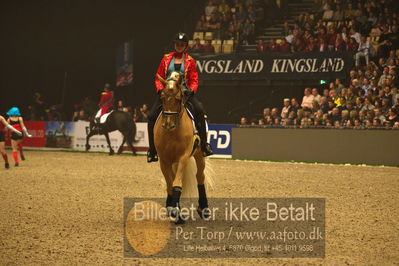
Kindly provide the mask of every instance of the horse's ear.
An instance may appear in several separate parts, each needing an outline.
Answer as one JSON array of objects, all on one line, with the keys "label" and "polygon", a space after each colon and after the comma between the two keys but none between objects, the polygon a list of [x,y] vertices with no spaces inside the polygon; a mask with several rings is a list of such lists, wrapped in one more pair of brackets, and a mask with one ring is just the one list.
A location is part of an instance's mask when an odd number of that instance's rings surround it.
[{"label": "horse's ear", "polygon": [[165,80],[158,74],[157,73],[157,77],[160,82],[164,85],[166,85],[167,84],[166,80]]}]

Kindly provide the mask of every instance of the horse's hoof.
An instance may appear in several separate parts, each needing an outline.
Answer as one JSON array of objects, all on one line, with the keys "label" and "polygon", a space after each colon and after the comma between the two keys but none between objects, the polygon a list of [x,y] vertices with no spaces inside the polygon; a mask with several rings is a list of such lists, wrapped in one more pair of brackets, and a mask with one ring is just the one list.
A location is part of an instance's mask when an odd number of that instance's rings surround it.
[{"label": "horse's hoof", "polygon": [[91,147],[90,145],[86,145],[86,151],[89,151]]},{"label": "horse's hoof", "polygon": [[114,151],[112,149],[109,153],[110,156],[114,155]]},{"label": "horse's hoof", "polygon": [[181,217],[183,216],[178,215],[180,216],[176,219],[175,224],[184,224],[185,222],[185,220]]},{"label": "horse's hoof", "polygon": [[120,155],[122,152],[122,150],[118,150],[117,153],[117,155]]},{"label": "horse's hoof", "polygon": [[200,219],[209,219],[211,215],[211,212],[209,208],[208,207],[202,208],[198,207],[197,210],[198,215],[202,218]]}]

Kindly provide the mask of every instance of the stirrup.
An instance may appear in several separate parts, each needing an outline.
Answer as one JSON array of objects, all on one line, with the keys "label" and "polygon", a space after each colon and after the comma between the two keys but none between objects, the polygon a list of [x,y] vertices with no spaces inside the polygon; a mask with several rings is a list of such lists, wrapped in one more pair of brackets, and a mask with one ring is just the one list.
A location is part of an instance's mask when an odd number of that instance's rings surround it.
[{"label": "stirrup", "polygon": [[150,150],[148,150],[147,153],[147,162],[149,163],[153,162],[157,162],[158,161],[158,157],[156,153],[155,153]]},{"label": "stirrup", "polygon": [[213,152],[210,144],[208,143],[206,143],[204,147],[202,149],[204,157],[206,157],[214,154],[213,153]]}]

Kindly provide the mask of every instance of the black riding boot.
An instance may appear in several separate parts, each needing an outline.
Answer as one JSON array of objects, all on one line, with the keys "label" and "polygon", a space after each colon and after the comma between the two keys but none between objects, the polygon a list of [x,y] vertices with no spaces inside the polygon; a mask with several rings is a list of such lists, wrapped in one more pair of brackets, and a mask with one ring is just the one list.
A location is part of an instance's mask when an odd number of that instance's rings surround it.
[{"label": "black riding boot", "polygon": [[153,131],[155,124],[156,123],[152,121],[148,121],[148,131],[149,145],[149,149],[147,152],[147,163],[159,161],[158,160],[158,158],[154,142],[154,135]]},{"label": "black riding boot", "polygon": [[204,157],[208,156],[213,155],[213,152],[209,143],[207,143],[207,137],[206,126],[205,117],[201,115],[201,116],[196,118],[197,122],[196,125],[200,139],[201,139],[201,149],[203,152]]}]

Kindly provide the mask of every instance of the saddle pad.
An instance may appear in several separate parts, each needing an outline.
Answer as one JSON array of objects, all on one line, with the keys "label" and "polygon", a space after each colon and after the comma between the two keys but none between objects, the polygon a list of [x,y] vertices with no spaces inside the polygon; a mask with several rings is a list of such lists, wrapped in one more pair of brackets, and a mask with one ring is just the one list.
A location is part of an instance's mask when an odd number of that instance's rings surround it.
[{"label": "saddle pad", "polygon": [[100,117],[100,122],[101,124],[105,123],[108,117],[113,111],[110,112],[105,114]]}]

